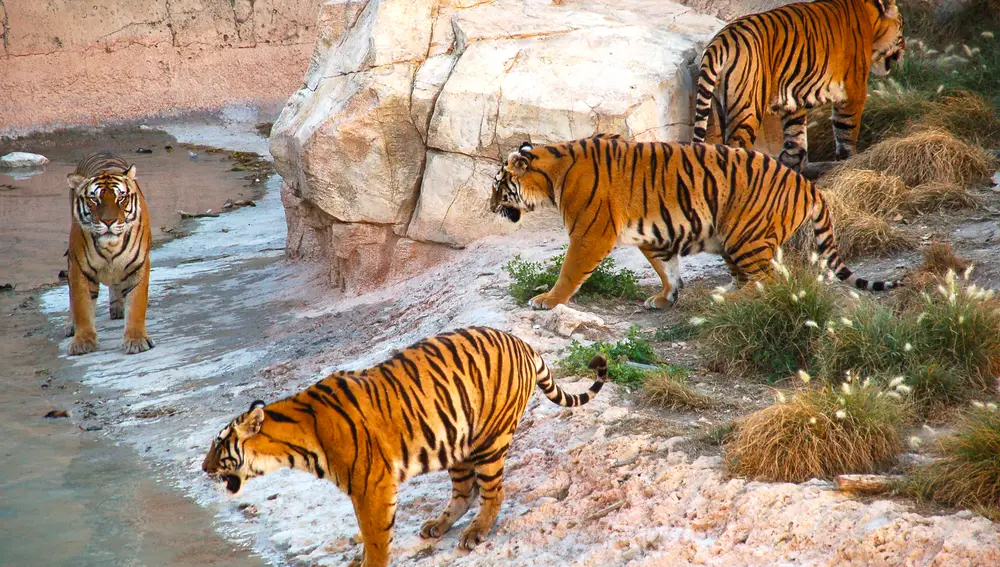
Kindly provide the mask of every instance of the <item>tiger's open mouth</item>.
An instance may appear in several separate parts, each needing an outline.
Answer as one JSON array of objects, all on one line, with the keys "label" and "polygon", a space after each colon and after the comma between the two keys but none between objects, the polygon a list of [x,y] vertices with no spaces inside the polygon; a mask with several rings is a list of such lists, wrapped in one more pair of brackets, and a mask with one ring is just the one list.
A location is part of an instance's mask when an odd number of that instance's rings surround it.
[{"label": "tiger's open mouth", "polygon": [[239,492],[242,484],[242,480],[239,476],[231,474],[224,474],[217,477],[217,480],[221,482],[225,482],[226,490],[233,495]]},{"label": "tiger's open mouth", "polygon": [[519,222],[521,215],[520,209],[514,207],[506,206],[500,206],[499,214],[514,223]]}]

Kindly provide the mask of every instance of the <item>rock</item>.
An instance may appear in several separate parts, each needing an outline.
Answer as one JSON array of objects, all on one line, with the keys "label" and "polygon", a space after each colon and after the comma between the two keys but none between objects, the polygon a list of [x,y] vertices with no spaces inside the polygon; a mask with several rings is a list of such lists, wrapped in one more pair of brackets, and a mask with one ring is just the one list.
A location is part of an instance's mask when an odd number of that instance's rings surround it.
[{"label": "rock", "polygon": [[599,421],[603,423],[612,423],[620,420],[628,415],[629,411],[627,408],[621,407],[610,407],[598,416]]},{"label": "rock", "polygon": [[[577,0],[558,5],[542,0],[372,0],[363,4],[347,0],[329,0],[320,7],[319,34],[303,87],[291,97],[271,131],[271,153],[293,199],[284,199],[289,230],[289,257],[311,258],[330,264],[335,286],[360,290],[379,285],[363,278],[383,278],[399,241],[407,247],[463,247],[474,240],[514,228],[497,222],[486,208],[500,159],[524,139],[537,143],[561,141],[606,132],[618,132],[638,140],[689,139],[692,101],[691,69],[704,43],[723,23],[668,1],[624,0],[611,6],[595,0]],[[355,270],[343,268],[345,258],[365,257]],[[357,224],[378,229],[346,227]]]},{"label": "rock", "polygon": [[488,210],[487,204],[491,194],[493,179],[497,172],[496,161],[472,157],[461,154],[429,150],[427,156],[419,198],[406,234],[410,238],[417,240],[439,242],[457,246],[464,245],[486,235],[511,231],[515,227],[510,223],[501,223],[499,218]]},{"label": "rock", "polygon": [[580,327],[599,330],[605,327],[604,320],[594,314],[578,311],[561,303],[551,310],[539,314],[536,319],[543,328],[564,337],[569,337]]},{"label": "rock", "polygon": [[42,155],[24,152],[12,152],[0,157],[0,166],[11,168],[38,167],[48,163],[49,159]]},{"label": "rock", "polygon": [[53,410],[44,415],[44,418],[54,419],[59,418],[67,418],[71,416],[68,410],[60,409],[58,410]]}]

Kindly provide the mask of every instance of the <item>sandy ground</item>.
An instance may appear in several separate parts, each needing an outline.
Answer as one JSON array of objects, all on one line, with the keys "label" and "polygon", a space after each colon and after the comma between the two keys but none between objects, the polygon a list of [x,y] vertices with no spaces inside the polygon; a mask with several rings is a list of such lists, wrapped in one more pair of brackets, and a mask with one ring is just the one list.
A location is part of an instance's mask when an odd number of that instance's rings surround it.
[{"label": "sandy ground", "polygon": [[[349,500],[330,483],[290,470],[250,482],[239,497],[227,498],[199,471],[202,457],[217,430],[256,399],[273,400],[305,387],[333,368],[362,367],[384,358],[391,350],[440,331],[478,323],[514,331],[554,360],[569,341],[537,327],[533,315],[506,296],[507,277],[500,268],[515,252],[535,261],[556,254],[567,239],[543,216],[511,236],[484,239],[467,248],[453,263],[373,294],[345,299],[324,287],[322,274],[283,260],[284,221],[275,177],[258,206],[203,221],[191,236],[173,241],[154,251],[149,329],[158,347],[142,355],[126,356],[120,352],[121,323],[99,315],[101,351],[68,360],[66,374],[93,389],[93,409],[79,424],[104,426],[101,434],[132,446],[137,458],[158,463],[171,483],[216,514],[218,530],[233,540],[247,543],[277,565],[341,565],[361,548],[350,539],[357,529]],[[444,474],[426,475],[408,483],[402,489],[393,551],[396,565],[420,566],[573,565],[866,565],[1000,565],[1000,528],[968,511],[925,517],[903,501],[855,500],[833,491],[829,483],[765,484],[724,477],[719,456],[703,450],[692,438],[711,421],[691,412],[667,423],[631,406],[619,390],[611,386],[590,406],[570,411],[534,397],[511,449],[506,476],[507,499],[491,539],[470,553],[456,551],[459,533],[471,515],[438,541],[421,541],[418,526],[445,504],[450,490]],[[632,322],[654,326],[668,316],[627,307],[602,309],[610,336],[621,336]],[[725,280],[722,263],[703,255],[683,261],[686,282]],[[60,287],[42,295],[40,304],[53,325],[62,325],[67,307],[66,289]],[[638,270],[652,284],[652,273],[637,250],[617,250],[617,260]],[[915,255],[864,267],[871,269],[914,265]]]}]

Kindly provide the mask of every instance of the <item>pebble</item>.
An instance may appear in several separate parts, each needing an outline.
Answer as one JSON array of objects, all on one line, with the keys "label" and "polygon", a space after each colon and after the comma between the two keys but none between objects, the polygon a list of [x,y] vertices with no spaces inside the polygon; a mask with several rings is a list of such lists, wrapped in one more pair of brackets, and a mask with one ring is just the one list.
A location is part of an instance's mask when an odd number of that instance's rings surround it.
[{"label": "pebble", "polygon": [[9,168],[32,167],[37,167],[48,163],[49,159],[42,155],[24,152],[12,152],[0,157],[0,165]]}]

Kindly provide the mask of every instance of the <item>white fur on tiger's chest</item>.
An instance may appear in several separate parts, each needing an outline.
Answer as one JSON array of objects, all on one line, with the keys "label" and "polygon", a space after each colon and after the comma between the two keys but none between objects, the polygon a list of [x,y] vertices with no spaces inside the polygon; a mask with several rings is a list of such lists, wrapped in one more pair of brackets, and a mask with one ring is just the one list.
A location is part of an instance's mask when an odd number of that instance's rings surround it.
[{"label": "white fur on tiger's chest", "polygon": [[139,243],[132,241],[140,238],[139,231],[134,229],[126,250],[121,250],[125,242],[125,234],[112,238],[97,238],[94,243],[96,255],[92,253],[88,254],[88,259],[97,272],[97,278],[100,283],[110,286],[121,283],[127,271],[130,267],[134,268],[132,261],[141,262],[144,258],[135,258]]}]

